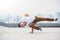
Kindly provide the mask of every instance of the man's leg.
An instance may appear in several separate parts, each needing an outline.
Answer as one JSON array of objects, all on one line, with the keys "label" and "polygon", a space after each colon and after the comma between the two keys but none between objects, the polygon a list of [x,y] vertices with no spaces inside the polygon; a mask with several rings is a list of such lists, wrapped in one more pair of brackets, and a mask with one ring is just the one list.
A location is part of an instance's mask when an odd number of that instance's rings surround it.
[{"label": "man's leg", "polygon": [[28,25],[32,28],[32,34],[34,30],[34,29],[39,30],[41,30],[41,28],[37,26],[35,26],[36,23],[40,21],[57,21],[57,19],[48,18],[44,18],[35,16],[35,20]]},{"label": "man's leg", "polygon": [[59,19],[47,18],[39,17],[35,16],[36,20],[34,20],[39,22],[40,21],[57,21]]}]

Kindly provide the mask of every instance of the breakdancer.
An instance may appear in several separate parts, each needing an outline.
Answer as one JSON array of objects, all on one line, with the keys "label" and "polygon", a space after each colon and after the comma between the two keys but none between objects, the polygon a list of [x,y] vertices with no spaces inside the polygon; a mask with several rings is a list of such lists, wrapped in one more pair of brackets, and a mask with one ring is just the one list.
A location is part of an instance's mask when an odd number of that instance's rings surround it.
[{"label": "breakdancer", "polygon": [[32,28],[31,34],[32,33],[34,32],[34,29],[42,31],[41,27],[34,25],[38,22],[43,21],[57,21],[57,17],[56,19],[52,18],[47,18],[35,16],[31,16],[27,13],[25,13],[24,16],[20,21],[18,25],[18,27],[26,27],[26,25],[27,25]]}]

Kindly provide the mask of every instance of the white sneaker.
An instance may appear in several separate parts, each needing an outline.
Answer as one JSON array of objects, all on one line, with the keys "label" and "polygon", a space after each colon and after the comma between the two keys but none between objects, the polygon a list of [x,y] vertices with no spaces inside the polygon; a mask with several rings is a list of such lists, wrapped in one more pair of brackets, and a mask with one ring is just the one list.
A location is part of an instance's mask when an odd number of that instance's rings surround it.
[{"label": "white sneaker", "polygon": [[41,27],[39,27],[39,30],[42,31]]}]

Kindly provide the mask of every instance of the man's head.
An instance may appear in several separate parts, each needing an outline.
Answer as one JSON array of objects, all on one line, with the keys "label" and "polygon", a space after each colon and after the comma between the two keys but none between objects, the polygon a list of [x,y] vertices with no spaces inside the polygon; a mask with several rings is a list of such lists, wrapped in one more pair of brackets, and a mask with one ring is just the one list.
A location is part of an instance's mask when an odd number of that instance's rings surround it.
[{"label": "man's head", "polygon": [[27,22],[20,22],[18,25],[18,27],[22,27],[26,26]]}]

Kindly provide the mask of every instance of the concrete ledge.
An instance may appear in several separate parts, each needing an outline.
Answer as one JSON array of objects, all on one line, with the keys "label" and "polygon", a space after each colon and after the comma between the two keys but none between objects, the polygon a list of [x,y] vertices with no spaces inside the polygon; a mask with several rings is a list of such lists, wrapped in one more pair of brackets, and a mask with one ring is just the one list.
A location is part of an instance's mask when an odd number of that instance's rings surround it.
[{"label": "concrete ledge", "polygon": [[[60,27],[60,23],[37,23],[36,25],[43,27]],[[12,27],[18,27],[18,23],[8,23],[10,24],[6,23],[0,23],[0,26]]]},{"label": "concrete ledge", "polygon": [[43,27],[60,27],[60,23],[37,23],[36,25]]}]

